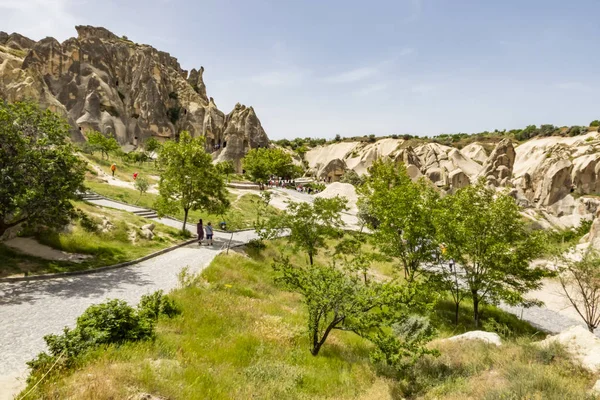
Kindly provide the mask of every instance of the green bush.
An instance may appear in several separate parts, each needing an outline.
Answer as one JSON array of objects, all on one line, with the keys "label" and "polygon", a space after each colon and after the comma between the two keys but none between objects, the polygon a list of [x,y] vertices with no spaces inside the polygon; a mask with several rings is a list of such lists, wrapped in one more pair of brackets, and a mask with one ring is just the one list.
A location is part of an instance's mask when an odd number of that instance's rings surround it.
[{"label": "green bush", "polygon": [[84,212],[83,211],[78,209],[77,212],[77,216],[79,220],[79,222],[82,228],[86,231],[91,233],[99,231],[98,230],[98,226],[99,222],[95,219],[90,217]]},{"label": "green bush", "polygon": [[161,314],[171,317],[180,312],[173,300],[163,295],[162,291],[158,291],[150,295],[143,296],[137,310],[122,300],[114,299],[87,308],[82,315],[78,317],[76,327],[72,329],[65,327],[62,334],[52,334],[43,336],[50,353],[41,353],[27,364],[31,369],[31,374],[27,381],[35,381],[39,376],[49,370],[50,366],[60,361],[60,367],[67,368],[74,366],[78,358],[87,351],[102,345],[119,344],[150,339],[154,336],[155,322]]},{"label": "green bush", "polygon": [[175,303],[170,297],[163,295],[163,291],[160,290],[148,295],[143,295],[138,306],[139,314],[145,317],[157,321],[160,315],[165,315],[170,318],[180,314],[180,310]]},{"label": "green bush", "polygon": [[595,120],[591,122],[589,126],[592,127],[596,127],[600,126],[600,120]]}]

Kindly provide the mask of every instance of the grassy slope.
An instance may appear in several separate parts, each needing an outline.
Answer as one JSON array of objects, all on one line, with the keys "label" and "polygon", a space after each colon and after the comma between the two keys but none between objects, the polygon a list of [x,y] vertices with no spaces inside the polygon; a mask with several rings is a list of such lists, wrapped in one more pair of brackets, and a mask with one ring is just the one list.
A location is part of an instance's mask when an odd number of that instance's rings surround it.
[{"label": "grassy slope", "polygon": [[[232,205],[230,210],[223,216],[210,214],[202,211],[190,211],[188,218],[188,222],[195,223],[201,218],[206,222],[211,221],[216,224],[224,220],[227,222],[228,229],[242,229],[251,227],[256,218],[256,206],[255,202],[260,199],[258,195],[250,193],[239,197],[230,193],[229,198]],[[86,177],[86,186],[91,190],[103,196],[130,204],[139,206],[145,208],[153,208],[157,197],[157,194],[147,193],[140,197],[139,192],[135,190],[116,186],[112,186],[101,181],[92,173],[88,173]],[[126,164],[116,176],[125,181],[133,181],[132,177],[130,172],[135,170],[135,166]],[[99,158],[86,155],[88,162],[92,162],[106,169],[110,166],[110,162]],[[149,175],[159,173],[153,169],[153,164],[147,163],[143,165]],[[184,216],[183,211],[179,211],[174,217],[183,220]],[[275,213],[279,211],[273,207],[270,207],[270,212]]]},{"label": "grassy slope", "polygon": [[61,233],[45,233],[37,235],[40,242],[56,249],[71,253],[91,254],[93,258],[81,263],[76,263],[60,261],[51,261],[23,255],[0,244],[0,276],[5,276],[26,271],[30,273],[44,273],[80,270],[132,260],[170,246],[182,240],[177,229],[155,223],[155,238],[151,240],[138,238],[136,243],[132,244],[129,239],[129,232],[135,230],[153,221],[122,211],[103,208],[81,202],[76,202],[75,206],[94,219],[95,223],[100,223],[103,217],[109,218],[114,227],[109,233],[89,232],[83,229],[80,222],[75,223],[71,232]]},{"label": "grassy slope", "polygon": [[[202,276],[202,283],[174,291],[173,296],[183,309],[183,314],[171,320],[160,319],[156,341],[98,349],[81,361],[76,371],[66,371],[48,378],[34,394],[35,398],[95,399],[126,398],[134,393],[144,392],[170,399],[309,399],[324,398],[347,399],[423,398],[465,399],[570,399],[585,398],[584,392],[592,385],[594,378],[571,364],[560,348],[541,350],[531,345],[530,333],[534,329],[515,325],[516,335],[501,348],[478,343],[431,343],[442,351],[440,358],[426,357],[403,376],[370,364],[368,354],[371,344],[350,333],[334,331],[318,357],[310,356],[305,330],[305,312],[300,297],[281,290],[273,282],[274,274],[269,263],[276,254],[291,252],[284,242],[278,242],[259,255],[251,253],[251,257],[239,254],[219,255]],[[443,336],[450,330],[442,312],[438,322]],[[488,309],[487,315],[502,313]],[[516,318],[504,317],[509,323]]]},{"label": "grassy slope", "polygon": [[[200,211],[190,211],[188,218],[188,223],[196,223],[200,217],[206,222],[211,221],[215,224],[225,220],[229,229],[242,229],[251,227],[256,218],[256,206],[255,202],[260,199],[258,195],[254,194],[246,194],[238,198],[238,196],[233,194],[229,194],[229,199],[231,202],[231,209],[223,216],[215,215]],[[89,189],[103,196],[121,201],[130,204],[146,208],[152,208],[157,197],[155,194],[146,193],[140,198],[139,193],[135,190],[113,186],[89,180],[85,183]],[[182,210],[173,217],[183,220],[184,216]],[[270,211],[274,213],[279,212],[274,208],[270,206]]]}]

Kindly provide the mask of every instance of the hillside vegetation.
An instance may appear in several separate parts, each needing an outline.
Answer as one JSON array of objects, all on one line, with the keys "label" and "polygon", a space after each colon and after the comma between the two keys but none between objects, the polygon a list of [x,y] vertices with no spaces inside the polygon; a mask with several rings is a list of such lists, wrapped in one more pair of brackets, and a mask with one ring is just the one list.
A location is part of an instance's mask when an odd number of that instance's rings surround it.
[{"label": "hillside vegetation", "polygon": [[[68,253],[81,254],[89,257],[79,262],[50,260],[26,255],[3,244],[0,244],[0,275],[51,273],[81,270],[133,260],[181,242],[185,239],[178,230],[135,215],[127,212],[99,207],[83,202],[74,202],[79,216],[67,229],[60,231],[43,230],[28,232],[23,232],[23,236],[32,236],[39,242],[52,248]],[[154,237],[151,241],[141,235],[141,227],[150,223],[155,223]],[[103,230],[103,223],[107,228]]]},{"label": "hillside vegetation", "polygon": [[[291,251],[284,241],[268,242],[266,249],[218,256],[199,278],[182,274],[181,287],[170,295],[183,313],[173,318],[160,317],[153,340],[117,345],[103,345],[79,357],[71,368],[54,371],[33,390],[32,399],[95,399],[138,398],[140,393],[171,399],[399,399],[403,398],[426,399],[584,399],[594,380],[592,376],[573,364],[560,347],[540,348],[532,344],[544,336],[515,318],[492,307],[485,308],[482,318],[492,327],[492,320],[504,338],[503,347],[497,347],[479,342],[443,342],[441,338],[472,328],[467,306],[462,310],[459,328],[452,325],[453,312],[440,305],[432,313],[438,337],[428,346],[439,350],[440,356],[429,355],[422,358],[409,370],[398,371],[368,360],[373,345],[350,332],[335,331],[318,356],[311,356],[306,331],[306,308],[298,295],[290,293],[273,281],[277,275],[271,267],[272,261],[281,254],[289,256],[294,263],[307,263],[306,257]],[[390,263],[382,262],[376,270],[382,278],[392,269]],[[318,263],[326,262],[330,255],[324,253],[315,258]]]}]

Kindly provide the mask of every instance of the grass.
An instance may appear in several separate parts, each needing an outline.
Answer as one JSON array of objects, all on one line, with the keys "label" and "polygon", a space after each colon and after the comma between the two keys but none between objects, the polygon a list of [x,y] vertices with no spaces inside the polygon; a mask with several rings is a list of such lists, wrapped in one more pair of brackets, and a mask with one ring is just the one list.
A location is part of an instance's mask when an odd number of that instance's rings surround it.
[{"label": "grass", "polygon": [[114,162],[117,167],[115,174],[115,177],[126,182],[134,182],[133,175],[136,172],[148,179],[151,184],[159,182],[155,177],[159,175],[159,171],[155,166],[154,161],[139,163],[134,163],[123,160],[119,160],[112,154],[108,160],[102,158],[98,152],[93,155],[80,153],[80,157],[89,163],[94,164],[102,169],[106,173],[110,175],[112,174],[110,167]]},{"label": "grass", "polygon": [[[434,341],[431,345],[441,351],[440,357],[426,356],[403,375],[369,362],[371,344],[350,333],[334,331],[318,357],[311,356],[305,331],[306,319],[305,309],[299,296],[285,291],[274,284],[274,273],[270,265],[274,255],[284,253],[303,259],[299,254],[294,255],[283,239],[271,243],[259,254],[255,251],[244,254],[219,255],[194,283],[171,293],[184,312],[173,319],[159,319],[155,341],[103,347],[80,358],[76,368],[51,374],[32,394],[32,398],[45,399],[63,398],[92,399],[128,398],[143,393],[170,399],[402,399],[583,399],[596,378],[572,363],[561,347],[540,348],[532,344],[530,332],[535,330],[510,327],[515,333],[500,348],[478,342],[469,343]],[[435,324],[444,328],[442,312]],[[514,322],[511,317],[505,317],[507,324]]]},{"label": "grass", "polygon": [[[0,276],[28,273],[28,274],[51,273],[82,270],[129,261],[139,258],[175,244],[183,239],[178,230],[126,212],[103,208],[77,201],[74,205],[91,217],[95,224],[100,224],[105,217],[114,225],[112,229],[105,233],[99,231],[89,232],[82,225],[81,221],[74,223],[68,232],[61,233],[49,232],[43,232],[35,234],[37,240],[41,243],[65,252],[90,255],[93,257],[80,263],[61,261],[52,261],[25,255],[0,244]],[[140,230],[140,227],[149,223],[155,223],[155,237],[151,240],[144,239],[138,236],[134,245],[130,240],[129,235]]]},{"label": "grass", "polygon": [[[229,193],[228,197],[231,203],[231,209],[223,216],[211,214],[201,211],[190,211],[188,218],[188,223],[195,224],[201,217],[205,223],[212,220],[214,226],[223,220],[227,222],[227,228],[231,230],[250,228],[256,219],[256,202],[260,200],[259,196],[255,194],[246,194],[239,196]],[[131,189],[114,186],[88,179],[85,184],[89,189],[103,196],[130,204],[145,208],[153,208],[157,195],[150,193],[144,194],[141,199],[138,191]],[[183,221],[184,216],[183,211],[179,211],[174,217]],[[278,213],[279,211],[273,207],[269,207],[270,213]]]}]

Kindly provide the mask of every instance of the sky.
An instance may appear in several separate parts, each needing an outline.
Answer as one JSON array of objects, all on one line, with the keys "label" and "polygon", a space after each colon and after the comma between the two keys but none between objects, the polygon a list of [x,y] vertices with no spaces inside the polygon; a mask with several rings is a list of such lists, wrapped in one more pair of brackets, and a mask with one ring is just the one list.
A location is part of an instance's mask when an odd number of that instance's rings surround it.
[{"label": "sky", "polygon": [[412,134],[425,135],[521,128],[531,124],[584,125],[600,117],[600,24],[596,18],[600,13],[600,0],[389,0],[384,1],[328,0],[185,0],[0,0],[0,30],[20,33],[36,40],[50,35],[61,41],[76,35],[75,25],[103,26],[138,43],[148,43],[177,57],[184,69],[205,67],[204,78],[208,93],[223,112],[228,113],[237,102],[254,107],[270,139],[369,135]]}]

